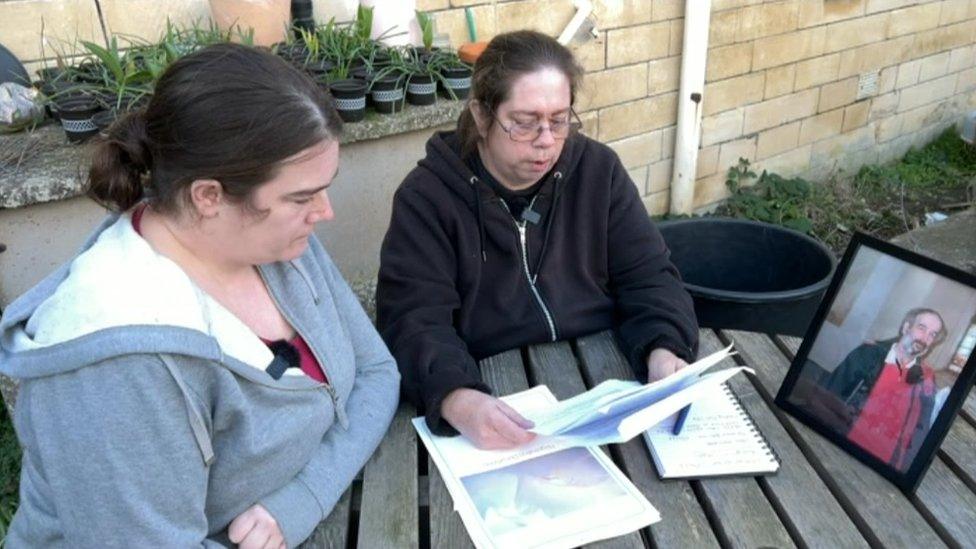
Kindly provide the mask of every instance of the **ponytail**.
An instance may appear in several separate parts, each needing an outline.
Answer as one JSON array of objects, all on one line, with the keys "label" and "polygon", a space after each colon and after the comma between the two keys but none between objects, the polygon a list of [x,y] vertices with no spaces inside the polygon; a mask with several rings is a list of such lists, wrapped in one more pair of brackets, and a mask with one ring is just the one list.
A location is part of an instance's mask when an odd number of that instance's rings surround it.
[{"label": "ponytail", "polygon": [[152,155],[149,149],[144,108],[128,113],[116,121],[108,130],[107,136],[98,143],[94,151],[88,178],[86,194],[92,199],[108,209],[119,212],[127,210],[139,202],[145,196],[143,179],[152,167]]}]

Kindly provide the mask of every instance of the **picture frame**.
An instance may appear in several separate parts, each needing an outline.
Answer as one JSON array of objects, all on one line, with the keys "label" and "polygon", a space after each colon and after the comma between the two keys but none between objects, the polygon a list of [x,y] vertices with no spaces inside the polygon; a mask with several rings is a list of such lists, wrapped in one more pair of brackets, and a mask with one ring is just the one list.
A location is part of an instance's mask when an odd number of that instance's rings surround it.
[{"label": "picture frame", "polygon": [[775,399],[777,405],[910,494],[916,490],[959,410],[969,395],[976,372],[976,276],[863,233],[856,233],[850,242]]}]

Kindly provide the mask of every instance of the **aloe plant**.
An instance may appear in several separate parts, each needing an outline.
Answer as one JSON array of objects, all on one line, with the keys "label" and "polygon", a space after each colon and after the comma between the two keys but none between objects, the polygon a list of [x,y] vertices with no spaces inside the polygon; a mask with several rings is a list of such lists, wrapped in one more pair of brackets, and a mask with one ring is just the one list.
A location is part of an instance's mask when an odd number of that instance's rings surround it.
[{"label": "aloe plant", "polygon": [[419,10],[415,11],[417,21],[421,31],[423,44],[426,51],[431,51],[433,46],[434,29],[433,28],[434,22],[433,17],[429,14]]},{"label": "aloe plant", "polygon": [[357,10],[357,16],[354,24],[356,37],[362,42],[366,43],[370,41],[373,19],[373,7],[369,7],[360,5]]}]

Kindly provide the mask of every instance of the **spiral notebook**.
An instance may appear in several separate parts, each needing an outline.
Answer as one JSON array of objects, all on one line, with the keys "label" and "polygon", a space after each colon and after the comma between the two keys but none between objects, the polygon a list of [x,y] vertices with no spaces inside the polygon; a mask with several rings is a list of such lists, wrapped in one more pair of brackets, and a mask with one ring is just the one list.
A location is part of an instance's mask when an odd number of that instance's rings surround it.
[{"label": "spiral notebook", "polygon": [[671,434],[675,418],[663,422],[643,433],[659,475],[661,479],[693,478],[738,475],[758,475],[775,473],[779,467],[779,459],[729,386],[725,384],[715,387],[710,394],[703,396],[692,404],[684,426],[679,435]]}]

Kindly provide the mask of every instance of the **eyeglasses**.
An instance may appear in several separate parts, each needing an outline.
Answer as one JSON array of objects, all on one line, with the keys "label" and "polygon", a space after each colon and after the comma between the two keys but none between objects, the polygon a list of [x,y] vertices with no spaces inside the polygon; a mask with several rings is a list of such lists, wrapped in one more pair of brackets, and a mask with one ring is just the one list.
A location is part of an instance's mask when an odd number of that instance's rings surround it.
[{"label": "eyeglasses", "polygon": [[579,131],[582,127],[582,123],[577,114],[573,109],[569,109],[574,120],[568,120],[551,121],[545,125],[541,120],[525,123],[521,123],[513,122],[510,127],[506,127],[496,116],[494,117],[498,124],[509,136],[513,141],[520,142],[528,142],[533,141],[539,137],[543,132],[544,128],[548,128],[551,134],[554,139],[565,139],[573,132]]}]

